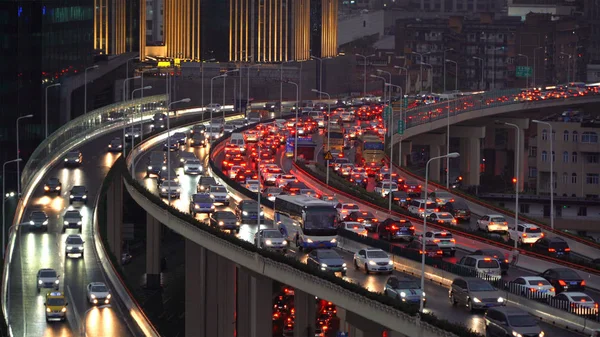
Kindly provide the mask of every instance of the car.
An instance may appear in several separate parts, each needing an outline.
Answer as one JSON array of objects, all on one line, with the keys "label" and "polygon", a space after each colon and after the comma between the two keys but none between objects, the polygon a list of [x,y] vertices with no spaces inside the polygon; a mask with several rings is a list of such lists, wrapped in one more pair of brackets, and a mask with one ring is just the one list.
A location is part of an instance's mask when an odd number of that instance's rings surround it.
[{"label": "car", "polygon": [[276,178],[276,180],[275,185],[281,188],[285,187],[288,183],[297,182],[298,182],[297,178],[294,175],[290,174],[283,174]]},{"label": "car", "polygon": [[454,239],[452,234],[446,231],[429,231],[425,233],[425,240],[428,242],[432,242],[437,244],[444,254],[447,254],[454,258],[456,251],[456,240]]},{"label": "car", "polygon": [[264,220],[264,212],[256,200],[242,200],[236,205],[235,212],[241,222],[247,224],[251,222],[254,224],[258,220],[259,214],[261,222]]},{"label": "car", "polygon": [[203,167],[201,161],[197,159],[188,159],[184,164],[184,174],[193,175],[197,175],[202,174],[203,170]]},{"label": "car", "polygon": [[388,218],[377,226],[376,231],[379,238],[388,241],[392,241],[397,239],[405,241],[413,241],[415,237],[415,228],[408,219],[397,219]]},{"label": "car", "polygon": [[327,249],[314,249],[308,254],[307,265],[313,268],[323,271],[335,273],[339,272],[343,276],[345,276],[347,271],[347,266],[343,259],[335,250]]},{"label": "car", "polygon": [[228,171],[228,174],[230,179],[235,179],[239,171],[241,171],[245,170],[245,167],[240,165],[234,165],[236,166],[232,166]]},{"label": "car", "polygon": [[390,276],[387,280],[384,286],[384,295],[395,299],[398,301],[410,304],[420,305],[421,299],[422,298],[425,307],[426,301],[426,293],[421,288],[418,282],[414,279],[403,277]]},{"label": "car", "polygon": [[566,310],[571,313],[582,316],[588,316],[597,317],[598,311],[598,304],[588,295],[582,292],[567,292],[563,292],[555,296],[553,300],[549,304],[560,309]]},{"label": "car", "polygon": [[414,192],[415,193],[421,193],[422,187],[421,185],[414,181],[406,181],[404,185],[404,190],[408,193]]},{"label": "car", "polygon": [[261,185],[259,180],[253,179],[248,179],[247,178],[245,187],[252,192],[259,193],[261,192]]},{"label": "car", "polygon": [[109,142],[107,150],[109,151],[107,152],[121,152],[123,149],[123,143],[120,137],[115,137]]},{"label": "car", "polygon": [[567,242],[563,238],[559,237],[554,237],[550,238],[548,237],[544,237],[536,241],[531,247],[534,252],[538,252],[542,254],[551,256],[557,258],[567,258],[569,255],[571,250]]},{"label": "car", "polygon": [[407,203],[410,199],[407,192],[403,191],[393,191],[392,194],[392,201],[401,207],[407,207]]},{"label": "car", "polygon": [[176,182],[180,182],[178,176],[180,175],[176,172],[174,168],[170,167],[166,167],[165,169],[161,169],[158,173],[157,186],[160,186],[160,184],[167,180],[172,180]]},{"label": "car", "polygon": [[151,161],[150,159],[146,168],[146,176],[149,177],[154,175],[157,176],[164,170],[168,170],[165,162],[161,159],[151,159]]},{"label": "car", "polygon": [[236,126],[232,124],[228,123],[225,123],[223,127],[224,132],[227,133],[232,133],[236,128]]},{"label": "car", "polygon": [[262,196],[266,198],[271,201],[274,201],[277,196],[282,194],[283,192],[284,191],[280,188],[278,187],[274,187],[270,186],[272,187],[268,187],[262,192]]},{"label": "car", "polygon": [[187,141],[187,135],[183,132],[176,132],[171,135],[171,137],[172,139],[177,141],[179,145],[185,145]]},{"label": "car", "polygon": [[48,215],[43,211],[34,211],[30,213],[29,219],[29,225],[34,229],[40,229],[44,231],[48,231],[48,227],[49,219]]},{"label": "car", "polygon": [[[443,252],[440,248],[437,243],[431,242],[425,242],[425,257],[432,259],[441,260],[443,257]],[[423,240],[413,240],[403,247],[403,251],[410,252],[416,255],[423,255]]]},{"label": "car", "polygon": [[221,110],[221,105],[217,103],[210,103],[205,107],[205,111],[208,112],[220,112]]},{"label": "car", "polygon": [[218,185],[216,181],[213,177],[207,176],[201,176],[198,183],[197,188],[197,192],[207,192],[210,190],[210,186],[213,186]]},{"label": "car", "polygon": [[155,113],[153,116],[153,121],[162,121],[166,120],[166,115],[162,113]]},{"label": "car", "polygon": [[535,318],[525,311],[519,308],[511,307],[496,307],[488,309],[484,316],[485,322],[485,326],[486,336],[493,337],[504,337],[508,336],[529,337],[529,336],[538,337],[545,335]]},{"label": "car", "polygon": [[112,296],[108,287],[104,283],[100,282],[91,282],[86,286],[87,294],[87,298],[88,302],[92,305],[96,305],[100,304],[105,305],[110,304]]},{"label": "car", "polygon": [[377,273],[382,272],[391,274],[394,270],[394,266],[393,262],[390,258],[386,252],[380,249],[372,248],[368,248],[366,249],[361,249],[354,254],[353,261],[354,266],[356,270],[363,268],[366,274],[373,272]]},{"label": "car", "polygon": [[367,211],[353,211],[344,218],[344,221],[354,221],[362,223],[366,229],[372,232],[375,232],[379,222],[378,218],[372,213]]},{"label": "car", "polygon": [[204,133],[195,133],[191,136],[190,141],[190,146],[195,147],[201,146],[206,147],[207,145],[207,143],[206,138]]},{"label": "car", "polygon": [[471,272],[478,277],[490,280],[497,280],[501,278],[502,271],[500,264],[497,259],[489,256],[481,255],[468,255],[461,258],[456,265],[459,266],[465,270]]},{"label": "car", "polygon": [[67,229],[71,228],[78,229],[80,233],[82,230],[82,223],[83,218],[82,215],[79,210],[73,209],[71,209],[66,211],[63,215],[63,230],[62,228],[63,234],[66,230]]},{"label": "car", "polygon": [[257,247],[270,250],[282,251],[285,255],[289,246],[287,241],[283,235],[279,230],[275,229],[260,229],[254,236],[254,242]]},{"label": "car", "polygon": [[81,165],[83,160],[82,158],[82,154],[79,150],[75,150],[73,151],[69,151],[66,155],[64,159],[64,165],[67,167],[77,167]]},{"label": "car", "polygon": [[209,216],[209,222],[211,226],[225,230],[234,231],[239,234],[241,224],[237,217],[233,212],[229,211],[216,211]]},{"label": "car", "polygon": [[428,200],[422,199],[411,199],[408,205],[408,211],[412,214],[421,218],[423,218],[432,213],[440,211],[439,210],[434,202]]},{"label": "car", "polygon": [[189,211],[192,216],[196,216],[196,214],[201,213],[209,213],[214,212],[215,206],[213,200],[208,193],[197,193],[190,196]]},{"label": "car", "polygon": [[539,276],[547,280],[555,289],[556,294],[563,292],[581,291],[585,291],[586,283],[584,279],[577,274],[577,272],[567,268],[551,268],[538,275]]},{"label": "car", "polygon": [[276,183],[277,177],[284,173],[282,169],[278,167],[276,168],[269,168],[263,172],[261,174],[261,178],[262,178],[265,185],[275,185]]},{"label": "car", "polygon": [[183,167],[187,161],[195,159],[197,160],[198,159],[195,154],[196,153],[186,151],[182,151],[178,153],[180,167]]},{"label": "car", "polygon": [[339,224],[339,228],[345,229],[345,230],[353,232],[359,235],[365,236],[369,236],[367,230],[362,223],[358,222],[350,221],[344,221],[340,223]]},{"label": "car", "polygon": [[72,204],[75,202],[82,202],[87,205],[87,196],[88,192],[85,186],[78,185],[71,187],[69,199],[69,203]]},{"label": "car", "polygon": [[388,196],[389,193],[396,191],[398,191],[398,186],[395,182],[390,183],[389,181],[382,181],[378,183],[377,184],[374,189],[374,193],[380,194],[384,198]]},{"label": "car", "polygon": [[556,294],[555,288],[545,279],[539,276],[522,276],[515,279],[509,282],[508,288],[518,292],[523,296],[541,295],[542,296],[555,296]]},{"label": "car", "polygon": [[508,232],[508,223],[506,219],[503,215],[492,214],[490,215],[485,215],[476,221],[479,229],[489,232]]},{"label": "car", "polygon": [[125,136],[125,140],[128,141],[136,140],[142,136],[143,130],[142,125],[134,125],[126,128]]},{"label": "car", "polygon": [[166,128],[166,121],[164,120],[155,120],[150,124],[150,128],[153,130],[162,130]]},{"label": "car", "polygon": [[170,152],[178,151],[180,146],[178,139],[177,139],[172,136],[168,139],[168,140],[163,143],[163,150],[166,151],[172,151]]},{"label": "car", "polygon": [[211,185],[208,191],[210,195],[210,198],[212,198],[214,202],[214,203],[218,203],[224,205],[228,205],[230,197],[228,192],[226,188],[224,186],[218,185]]},{"label": "car", "polygon": [[331,204],[331,206],[335,206],[336,205],[340,202],[339,201],[334,195],[330,195],[317,193],[316,192],[315,197],[323,201],[325,201]]},{"label": "car", "polygon": [[511,224],[508,231],[510,240],[517,241],[518,245],[525,244],[535,244],[537,241],[545,236],[540,227],[536,225],[530,224],[519,224],[517,225]]},{"label": "car", "polygon": [[44,193],[48,194],[51,193],[55,193],[59,196],[62,188],[62,184],[61,181],[57,178],[49,178],[44,185]]},{"label": "car", "polygon": [[441,206],[440,210],[444,212],[448,212],[452,214],[454,218],[458,221],[464,221],[469,222],[471,218],[471,212],[467,204],[462,200],[453,200],[455,201],[448,202]]},{"label": "car", "polygon": [[36,278],[37,288],[38,294],[42,288],[49,288],[53,289],[58,290],[60,282],[59,280],[59,276],[54,269],[46,268],[38,270]]},{"label": "car", "polygon": [[483,255],[491,257],[495,259],[500,263],[501,271],[502,275],[506,275],[510,265],[507,257],[498,250],[494,249],[479,249],[475,251],[470,255]]},{"label": "car", "polygon": [[72,235],[68,235],[65,241],[65,256],[70,257],[74,256],[78,258],[80,257],[83,258],[84,246],[84,242],[80,235],[76,234]]},{"label": "car", "polygon": [[436,190],[436,191],[430,193],[429,195],[429,199],[435,202],[438,206],[442,206],[449,202],[453,202],[454,200],[454,196],[448,192],[444,191],[440,191]]},{"label": "car", "polygon": [[484,310],[495,307],[506,306],[506,301],[502,292],[493,287],[489,282],[478,278],[470,277],[459,277],[454,279],[449,290],[449,298],[452,305],[457,306],[455,305],[465,306],[472,312],[476,310]]},{"label": "car", "polygon": [[66,298],[62,292],[54,291],[46,294],[44,305],[46,309],[45,310],[45,314],[46,322],[49,322],[53,320],[64,321],[67,319],[67,310],[68,302],[66,302]]},{"label": "car", "polygon": [[338,220],[341,221],[349,214],[354,211],[359,211],[359,206],[355,204],[351,203],[338,203],[335,207],[338,213]]},{"label": "car", "polygon": [[180,196],[181,190],[181,186],[178,181],[172,180],[165,180],[161,182],[158,188],[159,192],[159,196],[166,198],[170,197],[179,198]]},{"label": "car", "polygon": [[428,213],[427,218],[428,220],[439,224],[450,225],[457,225],[457,221],[456,220],[451,213],[447,212],[433,212],[429,214]]},{"label": "car", "polygon": [[196,124],[195,126],[194,124],[190,130],[190,135],[200,134],[204,134],[206,130],[206,126],[203,124]]}]

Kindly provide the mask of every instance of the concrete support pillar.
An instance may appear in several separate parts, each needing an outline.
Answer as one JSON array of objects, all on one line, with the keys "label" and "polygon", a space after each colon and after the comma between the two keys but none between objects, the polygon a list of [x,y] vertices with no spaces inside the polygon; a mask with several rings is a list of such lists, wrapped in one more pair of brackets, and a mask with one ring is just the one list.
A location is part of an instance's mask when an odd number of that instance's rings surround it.
[{"label": "concrete support pillar", "polygon": [[206,295],[206,267],[207,261],[206,257],[207,253],[206,249],[190,240],[185,240],[185,335],[187,337],[194,337],[202,333],[207,325],[205,319],[207,310],[205,301]]},{"label": "concrete support pillar", "polygon": [[461,167],[461,171],[464,180],[464,184],[468,186],[478,186],[480,182],[480,167],[481,159],[480,138],[460,138]]},{"label": "concrete support pillar", "polygon": [[[518,160],[515,160],[515,173],[517,170],[517,161],[519,165],[519,175],[518,179],[519,187],[519,192],[524,190],[525,177],[526,169],[525,169],[527,162],[527,157],[524,157],[525,131],[521,128],[519,132],[520,144],[519,148],[515,151],[515,155]],[[560,158],[556,154],[556,150],[555,149],[555,155],[557,162]],[[551,153],[549,153],[549,157],[551,160]]]},{"label": "concrete support pillar", "polygon": [[[441,160],[435,160],[430,163],[429,168],[429,175],[428,177],[430,181],[440,181],[440,176]],[[432,158],[440,156],[442,152],[441,149],[441,145],[431,144],[430,147],[430,158]]]},{"label": "concrete support pillar", "polygon": [[313,337],[316,323],[316,301],[315,296],[308,294],[297,289],[295,289],[295,294],[294,303],[296,314],[294,325],[294,337]]},{"label": "concrete support pillar", "polygon": [[412,142],[408,141],[404,141],[400,143],[402,148],[401,151],[401,158],[399,157],[398,156],[399,160],[401,166],[406,167],[408,164],[408,157],[409,159],[412,152]]},{"label": "concrete support pillar", "polygon": [[273,291],[272,280],[259,275],[252,275],[246,270],[238,267],[237,272],[236,307],[237,311],[236,318],[237,327],[236,329],[238,337],[254,337],[271,336],[273,324],[272,317],[273,312],[271,300]]},{"label": "concrete support pillar", "polygon": [[107,232],[109,247],[113,255],[118,259],[121,257],[122,243],[123,213],[123,184],[121,178],[115,179],[108,189],[107,194]]},{"label": "concrete support pillar", "polygon": [[234,336],[235,326],[235,299],[236,267],[232,262],[214,253],[207,251],[206,267],[205,272],[206,285],[205,292],[205,302],[206,308],[205,315],[206,329],[204,334],[197,334],[203,336],[226,337]]},{"label": "concrete support pillar", "polygon": [[161,253],[160,249],[161,237],[161,223],[149,214],[147,214],[147,229],[146,252],[146,287],[152,289],[160,288],[161,260]]}]

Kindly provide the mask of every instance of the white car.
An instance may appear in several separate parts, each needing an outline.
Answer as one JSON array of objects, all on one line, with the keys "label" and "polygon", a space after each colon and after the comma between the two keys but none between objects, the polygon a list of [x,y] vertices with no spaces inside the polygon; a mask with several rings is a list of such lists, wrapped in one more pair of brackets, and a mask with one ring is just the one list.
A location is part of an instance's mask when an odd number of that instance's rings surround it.
[{"label": "white car", "polygon": [[477,219],[477,224],[479,229],[484,230],[488,232],[508,232],[508,223],[506,219],[503,215],[492,214],[490,215],[485,215],[478,220]]},{"label": "white car", "polygon": [[354,164],[350,163],[346,163],[341,165],[338,171],[338,173],[345,177],[350,176],[352,171],[354,168]]},{"label": "white car", "polygon": [[194,159],[198,159],[194,153],[192,152],[184,151],[180,151],[178,155],[179,155],[179,162],[181,167],[183,167],[186,161]]},{"label": "white car", "polygon": [[519,277],[512,281],[508,286],[512,289],[521,289],[521,294],[526,296],[529,293],[534,294],[532,295],[539,294],[553,296],[556,294],[555,289],[547,280],[539,276],[522,276],[524,277]]},{"label": "white car", "polygon": [[297,178],[294,175],[290,174],[281,174],[276,180],[276,186],[281,188],[285,187],[288,183],[297,182],[298,182]]},{"label": "white car", "polygon": [[567,302],[564,304],[554,302],[557,307],[565,309],[569,307],[569,312],[579,315],[596,315],[598,312],[598,308],[596,302],[588,295],[582,292],[562,292],[554,297],[554,301]]},{"label": "white car", "polygon": [[173,180],[165,180],[160,184],[159,189],[159,195],[162,197],[167,197],[170,195],[171,197],[180,198],[181,186],[177,181]]},{"label": "white car", "polygon": [[184,174],[193,175],[191,174],[197,175],[202,173],[203,171],[203,167],[199,159],[191,159],[187,160],[184,164]]},{"label": "white car", "polygon": [[390,183],[389,181],[382,181],[384,182],[379,182],[375,188],[374,187],[374,192],[378,194],[381,194],[382,197],[386,197],[389,193],[396,191],[398,191],[398,185],[394,182]]},{"label": "white car", "polygon": [[393,261],[391,260],[386,252],[380,249],[369,248],[367,249],[362,249],[354,254],[353,261],[355,269],[364,268],[365,273],[369,274],[371,272],[383,272],[391,274],[393,272],[394,266]]},{"label": "white car", "polygon": [[221,110],[221,105],[216,103],[210,103],[205,107],[205,111],[210,112],[210,111],[215,112],[220,112]]},{"label": "white car", "polygon": [[83,258],[84,246],[84,242],[80,235],[74,234],[76,235],[68,235],[65,242],[65,257],[75,257],[79,258],[79,257]]},{"label": "white car", "polygon": [[432,212],[432,213],[428,215],[428,220],[434,222],[441,224],[453,225],[457,226],[457,222],[456,220],[452,214],[447,212]]},{"label": "white car", "polygon": [[142,126],[140,125],[133,125],[132,127],[128,127],[126,128],[125,139],[126,141],[130,141],[133,139],[135,139],[140,138],[140,137],[142,133]]},{"label": "white car", "polygon": [[429,242],[437,244],[439,248],[444,254],[448,254],[454,258],[456,251],[456,241],[451,233],[444,231],[437,231],[433,232],[426,232],[425,237],[426,242]]},{"label": "white car", "polygon": [[52,288],[58,291],[60,282],[59,280],[59,276],[54,269],[46,268],[39,270],[36,277],[37,281],[37,288],[38,294],[42,288]]},{"label": "white car", "polygon": [[253,180],[246,180],[246,188],[252,192],[258,193],[262,192],[260,190],[260,182],[257,180],[251,179]]},{"label": "white car", "polygon": [[515,227],[513,223],[509,228],[508,232],[511,240],[516,241],[520,244],[533,244],[545,236],[540,227],[532,224],[519,224]]},{"label": "white car", "polygon": [[359,222],[350,221],[346,221],[341,223],[341,228],[345,229],[345,230],[353,232],[359,235],[365,236],[369,235],[368,234],[367,230],[363,224]]},{"label": "white car", "polygon": [[360,210],[358,205],[351,203],[338,203],[335,207],[338,213],[338,220],[342,221],[342,220],[352,212]]},{"label": "white car", "polygon": [[281,232],[276,229],[261,229],[255,234],[254,238],[254,242],[257,247],[265,249],[282,251],[285,254],[288,248],[288,243]]},{"label": "white car", "polygon": [[92,282],[87,285],[87,298],[90,304],[94,305],[97,304],[105,305],[106,304],[110,304],[111,298],[112,296],[108,287],[104,283],[100,282]]},{"label": "white car", "polygon": [[73,209],[66,211],[63,216],[63,232],[64,232],[69,228],[73,228],[77,229],[81,232],[82,226],[82,217],[81,213],[77,210]]},{"label": "white car", "polygon": [[277,177],[284,173],[282,169],[278,167],[276,168],[269,168],[265,170],[261,176],[266,185],[267,184],[274,185],[276,182]]},{"label": "white car", "polygon": [[229,199],[230,197],[227,190],[224,186],[218,185],[211,185],[209,189],[209,193],[211,200],[212,198],[215,203],[229,204]]},{"label": "white car", "polygon": [[228,172],[230,180],[231,179],[235,179],[235,178],[240,170],[242,171],[245,170],[245,167],[239,165],[235,165],[231,167]]},{"label": "white car", "polygon": [[245,141],[248,142],[258,142],[259,138],[258,132],[257,132],[253,130],[249,130],[251,131],[246,131],[245,136]]}]

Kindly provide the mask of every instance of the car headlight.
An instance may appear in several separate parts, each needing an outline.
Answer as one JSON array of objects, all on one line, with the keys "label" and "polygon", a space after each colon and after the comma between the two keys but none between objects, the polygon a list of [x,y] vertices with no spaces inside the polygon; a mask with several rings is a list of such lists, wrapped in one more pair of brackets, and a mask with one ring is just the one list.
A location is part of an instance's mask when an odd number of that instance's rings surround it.
[{"label": "car headlight", "polygon": [[263,216],[264,214],[265,213],[261,211],[260,214],[260,216]]},{"label": "car headlight", "polygon": [[336,243],[337,242],[336,238],[332,238],[334,239],[330,240],[330,243]]},{"label": "car headlight", "polygon": [[373,265],[373,266],[377,264],[373,261],[369,261],[369,265]]},{"label": "car headlight", "polygon": [[177,187],[176,192],[180,192],[180,189],[178,188]]},{"label": "car headlight", "polygon": [[87,195],[83,195],[82,197],[83,199],[87,199]]},{"label": "car headlight", "polygon": [[45,191],[48,191],[49,189],[48,185],[47,187],[46,185],[44,188]]},{"label": "car headlight", "polygon": [[166,192],[167,190],[164,188],[162,188],[162,192]]},{"label": "car headlight", "polygon": [[218,225],[219,224],[221,226],[225,225],[224,224],[224,222],[223,221],[219,221]]},{"label": "car headlight", "polygon": [[239,226],[242,224],[238,221],[236,221],[236,225]]},{"label": "car headlight", "polygon": [[51,309],[50,308],[46,308],[46,312],[50,313],[51,311]]},{"label": "car headlight", "polygon": [[95,294],[91,294],[91,296],[89,296],[93,299],[96,299],[96,295]]},{"label": "car headlight", "polygon": [[186,170],[189,170],[189,166],[184,166],[185,171]]},{"label": "car headlight", "polygon": [[313,239],[312,241],[309,237],[306,241],[308,242],[306,243],[313,243]]},{"label": "car headlight", "polygon": [[168,168],[166,166],[162,166],[162,170],[166,170]]},{"label": "car headlight", "polygon": [[248,213],[247,211],[243,211],[242,213],[245,217],[246,215],[247,217]]},{"label": "car headlight", "polygon": [[109,299],[112,297],[111,294],[108,294],[106,298]]},{"label": "car headlight", "polygon": [[475,298],[477,297],[473,298],[473,302],[478,303],[482,302],[477,298]]},{"label": "car headlight", "polygon": [[180,162],[184,163],[182,162],[184,162],[184,158],[180,158]]},{"label": "car headlight", "polygon": [[328,267],[327,264],[323,263],[321,263],[321,267],[326,268]]},{"label": "car headlight", "polygon": [[216,197],[212,194],[210,194],[210,198],[214,199]]},{"label": "car headlight", "polygon": [[74,196],[72,195],[70,195],[70,198],[74,198]]},{"label": "car headlight", "polygon": [[195,210],[196,209],[199,209],[200,208],[199,205],[194,205]]},{"label": "car headlight", "polygon": [[401,292],[400,295],[402,298],[406,297],[406,293],[405,292]]},{"label": "car headlight", "polygon": [[67,246],[66,248],[67,250],[71,250],[74,248],[71,246]]},{"label": "car headlight", "polygon": [[422,292],[423,297],[427,296],[426,295],[426,293],[424,292]]},{"label": "car headlight", "polygon": [[39,285],[43,284],[43,281],[42,280],[38,280],[38,284],[41,284]]},{"label": "car headlight", "polygon": [[543,331],[539,333],[538,337],[544,337],[545,335],[545,334]]},{"label": "car headlight", "polygon": [[215,209],[215,206],[213,205],[211,205],[211,209]]},{"label": "car headlight", "polygon": [[78,248],[77,246],[78,250],[83,250],[83,246],[78,246]]},{"label": "car headlight", "polygon": [[59,280],[57,280],[59,279],[55,280],[55,284],[59,284]]},{"label": "car headlight", "polygon": [[513,331],[512,334],[513,336],[517,337],[521,337],[523,336],[519,333],[515,331]]},{"label": "car headlight", "polygon": [[347,267],[347,265],[348,264],[344,263],[343,262],[342,267]]},{"label": "car headlight", "polygon": [[390,260],[389,262],[388,260],[388,265],[393,265],[394,264],[392,260]]},{"label": "car headlight", "polygon": [[77,223],[78,225],[82,225],[82,221],[78,221]]},{"label": "car headlight", "polygon": [[265,243],[267,245],[272,245],[272,241],[270,240],[266,240]]},{"label": "car headlight", "polygon": [[284,246],[288,244],[287,240],[283,240],[282,242],[282,246],[283,244]]},{"label": "car headlight", "polygon": [[58,186],[54,189],[59,190],[62,188],[59,186]]},{"label": "car headlight", "polygon": [[152,166],[148,166],[148,170],[152,170]]},{"label": "car headlight", "polygon": [[43,223],[43,225],[48,225],[48,220],[45,220]]},{"label": "car headlight", "polygon": [[66,158],[63,160],[66,162],[68,162],[68,159]]},{"label": "car headlight", "polygon": [[70,223],[68,221],[64,221],[63,223],[64,225],[68,225]]},{"label": "car headlight", "polygon": [[503,303],[504,301],[505,300],[501,297],[499,297],[497,301],[500,303]]}]

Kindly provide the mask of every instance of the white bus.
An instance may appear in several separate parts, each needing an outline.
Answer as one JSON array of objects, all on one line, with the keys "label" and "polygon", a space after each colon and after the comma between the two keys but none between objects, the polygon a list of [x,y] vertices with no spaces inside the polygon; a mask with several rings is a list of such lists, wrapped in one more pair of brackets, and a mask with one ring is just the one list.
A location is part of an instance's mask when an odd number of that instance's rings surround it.
[{"label": "white bus", "polygon": [[294,242],[299,249],[330,248],[337,246],[337,230],[335,224],[337,213],[336,209],[332,207],[331,203],[320,200],[313,197],[302,195],[295,196],[287,195],[280,195],[275,198],[274,207],[274,218],[279,230],[287,237],[288,241]]}]

